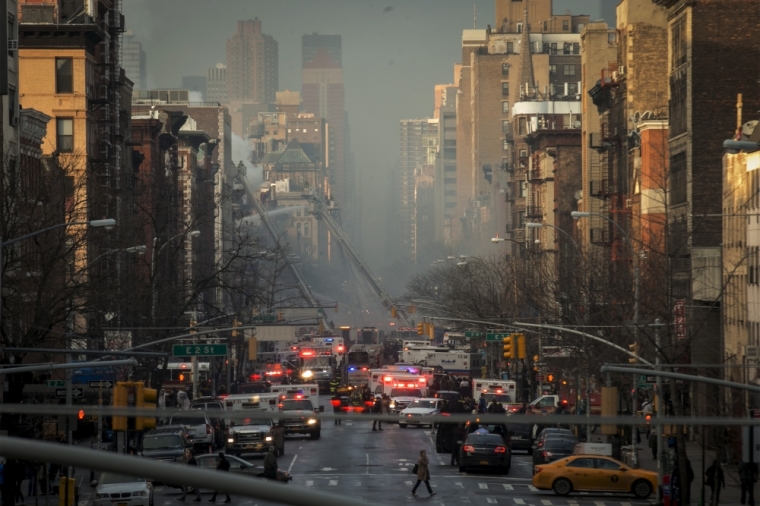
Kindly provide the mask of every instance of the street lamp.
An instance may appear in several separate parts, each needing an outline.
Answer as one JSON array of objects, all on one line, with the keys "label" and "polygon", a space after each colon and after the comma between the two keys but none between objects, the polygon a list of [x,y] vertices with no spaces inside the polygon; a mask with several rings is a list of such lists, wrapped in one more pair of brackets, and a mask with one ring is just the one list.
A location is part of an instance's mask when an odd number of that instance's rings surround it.
[{"label": "street lamp", "polygon": [[[628,244],[631,250],[631,256],[634,278],[634,338],[637,339],[638,335],[639,313],[639,301],[640,273],[634,245],[630,237],[618,223],[606,216],[600,214],[580,211],[572,211],[571,215],[574,219],[587,218],[593,216],[601,218],[616,226]],[[635,374],[633,377],[633,389],[634,393],[632,405],[632,414],[635,414],[636,408],[636,384],[637,378]],[[632,430],[632,441],[634,461],[637,465],[638,456],[636,450],[635,436]],[[657,428],[658,434],[658,462],[661,455],[659,449],[661,445],[661,427],[659,424]],[[659,362],[659,350],[656,350],[657,361]],[[659,396],[661,392],[658,384],[658,390],[657,395]]]},{"label": "street lamp", "polygon": [[[550,224],[542,223],[529,222],[525,224],[527,229],[536,229],[546,227],[550,227],[566,235],[571,242],[572,242],[575,247],[577,251],[580,251],[577,242],[565,231],[560,228]],[[494,237],[492,241],[496,242]]]}]

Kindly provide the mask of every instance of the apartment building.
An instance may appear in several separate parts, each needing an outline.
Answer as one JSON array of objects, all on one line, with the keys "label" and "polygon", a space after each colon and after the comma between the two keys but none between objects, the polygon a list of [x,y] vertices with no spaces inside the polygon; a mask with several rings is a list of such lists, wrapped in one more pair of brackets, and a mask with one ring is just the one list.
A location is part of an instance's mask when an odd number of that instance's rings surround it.
[{"label": "apartment building", "polygon": [[[515,240],[523,240],[518,203],[504,207],[505,196],[510,190],[506,184],[525,179],[511,174],[527,169],[528,152],[524,143],[517,142],[516,135],[524,137],[529,132],[514,123],[515,106],[525,95],[542,97],[548,108],[544,113],[552,111],[550,103],[578,100],[580,75],[580,32],[588,23],[588,16],[552,15],[552,0],[525,2],[509,2],[498,0],[496,4],[497,28],[463,30],[462,40],[462,61],[459,79],[459,98],[457,104],[457,202],[452,223],[452,236],[455,243],[464,241],[476,251],[490,247],[490,239],[497,233],[510,233]],[[561,112],[575,114],[574,121],[580,121],[580,110]],[[519,195],[520,188],[512,188],[513,194]]]}]

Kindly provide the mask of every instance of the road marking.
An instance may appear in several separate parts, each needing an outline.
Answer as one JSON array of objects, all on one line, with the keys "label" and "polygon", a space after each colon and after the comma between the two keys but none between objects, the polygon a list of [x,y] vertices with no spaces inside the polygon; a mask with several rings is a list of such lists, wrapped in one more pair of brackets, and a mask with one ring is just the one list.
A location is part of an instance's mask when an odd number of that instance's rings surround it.
[{"label": "road marking", "polygon": [[528,485],[529,490],[533,492],[537,492],[538,490],[537,488],[531,485]]},{"label": "road marking", "polygon": [[406,462],[409,460],[405,459],[398,459],[400,463],[401,462]]},{"label": "road marking", "polygon": [[329,480],[329,486],[337,486],[338,482],[337,480]]},{"label": "road marking", "polygon": [[409,469],[407,468],[399,468],[399,471],[409,472]]},{"label": "road marking", "polygon": [[306,487],[310,487],[313,486],[313,480],[310,480],[306,481]]},{"label": "road marking", "polygon": [[369,455],[367,452],[366,457],[366,474],[369,475]]},{"label": "road marking", "polygon": [[605,503],[602,501],[595,501],[595,506],[605,506]]},{"label": "road marking", "polygon": [[361,486],[361,482],[360,481],[356,481],[355,484],[355,486]]},{"label": "road marking", "polygon": [[516,504],[522,505],[526,504],[524,500],[519,498],[514,498],[515,505]]},{"label": "road marking", "polygon": [[545,499],[541,501],[544,506],[551,506],[552,504],[551,500],[548,500]]},{"label": "road marking", "polygon": [[463,488],[463,484],[460,482],[455,482],[455,486],[462,488]]},{"label": "road marking", "polygon": [[289,467],[288,468],[288,473],[290,473],[293,467],[293,466],[297,459],[298,455],[299,454],[296,454],[291,462]]},{"label": "road marking", "polygon": [[413,484],[412,481],[405,481],[406,486],[407,485],[411,485]]},{"label": "road marking", "polygon": [[467,497],[462,497],[461,499],[460,497],[460,502],[465,504],[469,504],[471,502],[469,498]]},{"label": "road marking", "polygon": [[631,506],[631,503],[627,502],[621,502],[621,506]]},{"label": "road marking", "polygon": [[302,448],[300,445],[298,449],[302,449]]},{"label": "road marking", "polygon": [[491,497],[487,497],[486,499],[488,503],[492,503],[493,504],[497,502],[495,498]]},{"label": "road marking", "polygon": [[478,483],[480,489],[488,489],[488,484],[484,483]]},{"label": "road marking", "polygon": [[509,484],[503,484],[504,489],[507,490],[511,491],[514,490],[513,486]]}]

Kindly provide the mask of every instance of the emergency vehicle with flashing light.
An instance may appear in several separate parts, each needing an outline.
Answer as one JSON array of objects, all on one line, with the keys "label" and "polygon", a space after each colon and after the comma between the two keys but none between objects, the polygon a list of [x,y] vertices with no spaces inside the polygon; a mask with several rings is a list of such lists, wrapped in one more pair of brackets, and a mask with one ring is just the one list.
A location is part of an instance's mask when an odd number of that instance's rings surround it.
[{"label": "emergency vehicle with flashing light", "polygon": [[384,393],[390,396],[390,403],[389,407],[392,414],[398,414],[416,399],[424,397],[427,386],[423,377],[409,375],[406,377],[395,377],[392,381],[383,383]]},{"label": "emergency vehicle with flashing light", "polygon": [[494,400],[504,405],[515,402],[516,396],[516,382],[509,380],[479,379],[472,379],[473,394],[473,398],[477,403],[483,396],[488,405]]},{"label": "emergency vehicle with flashing light", "polygon": [[421,389],[423,393],[427,390],[427,379],[423,376],[408,373],[403,371],[383,370],[370,370],[370,390],[374,395],[389,394],[394,386],[402,384],[405,386],[411,384]]}]

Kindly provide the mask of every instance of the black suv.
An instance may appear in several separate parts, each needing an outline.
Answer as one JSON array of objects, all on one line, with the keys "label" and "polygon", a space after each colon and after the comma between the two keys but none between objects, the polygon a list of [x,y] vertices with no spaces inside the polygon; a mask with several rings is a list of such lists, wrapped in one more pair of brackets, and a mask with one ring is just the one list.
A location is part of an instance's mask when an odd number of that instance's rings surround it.
[{"label": "black suv", "polygon": [[159,461],[170,462],[174,462],[184,464],[189,460],[193,443],[186,439],[184,431],[174,428],[158,428],[145,433],[142,440],[140,451],[140,455],[144,457]]}]

